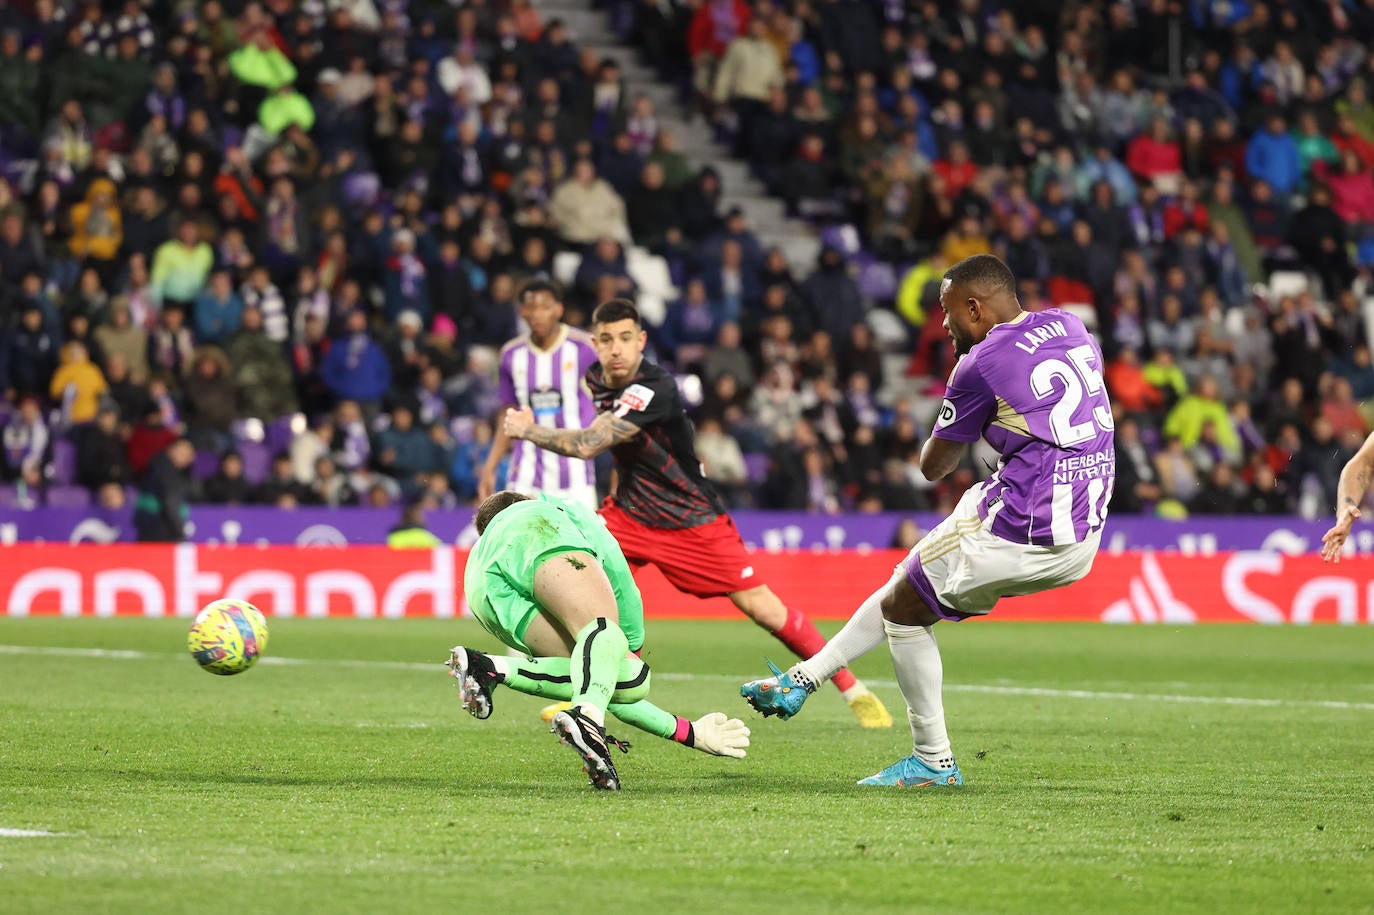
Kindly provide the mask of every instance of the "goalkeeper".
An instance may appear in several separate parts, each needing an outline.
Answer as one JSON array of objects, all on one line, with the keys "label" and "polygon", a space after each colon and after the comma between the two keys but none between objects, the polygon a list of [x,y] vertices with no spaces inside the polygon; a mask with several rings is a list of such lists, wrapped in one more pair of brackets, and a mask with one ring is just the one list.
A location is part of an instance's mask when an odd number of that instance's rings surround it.
[{"label": "goalkeeper", "polygon": [[485,629],[503,643],[526,654],[526,658],[490,655],[460,646],[453,648],[447,665],[459,683],[463,707],[480,720],[491,716],[493,687],[500,684],[524,693],[573,703],[573,707],[554,716],[553,732],[581,756],[593,787],[618,791],[621,782],[610,757],[604,723],[606,711],[632,726],[710,754],[744,758],[750,732],[743,722],[715,711],[693,723],[649,703],[650,670],[637,654],[644,641],[643,601],[623,553],[598,516],[582,506],[546,495],[533,499],[508,490],[488,497],[479,507],[474,521],[479,538],[464,570],[467,605]]}]

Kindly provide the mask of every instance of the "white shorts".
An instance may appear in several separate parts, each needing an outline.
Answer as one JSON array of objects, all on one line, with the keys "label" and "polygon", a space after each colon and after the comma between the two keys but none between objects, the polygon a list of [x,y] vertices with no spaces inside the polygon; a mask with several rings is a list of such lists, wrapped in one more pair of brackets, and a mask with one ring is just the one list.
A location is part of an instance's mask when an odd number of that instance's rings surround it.
[{"label": "white shorts", "polygon": [[531,487],[513,486],[508,487],[522,494],[531,497],[537,496],[541,493],[551,495],[569,502],[582,505],[594,512],[598,510],[600,506],[595,485],[575,486],[563,489],[547,488],[538,490]]},{"label": "white shorts", "polygon": [[1072,584],[1085,576],[1091,568],[1100,543],[1101,531],[1091,533],[1084,542],[1054,546],[1014,543],[990,533],[990,521],[980,520],[977,509],[982,495],[977,487],[968,491],[950,515],[919,542],[900,565],[914,589],[936,613],[947,619],[956,620],[989,613],[1000,598],[1033,594]]}]

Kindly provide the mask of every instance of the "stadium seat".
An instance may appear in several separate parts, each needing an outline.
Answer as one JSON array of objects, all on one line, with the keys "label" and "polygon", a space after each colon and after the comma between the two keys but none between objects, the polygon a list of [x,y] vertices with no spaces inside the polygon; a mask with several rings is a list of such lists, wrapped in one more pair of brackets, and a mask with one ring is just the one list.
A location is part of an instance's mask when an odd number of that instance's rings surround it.
[{"label": "stadium seat", "polygon": [[251,483],[255,485],[259,484],[265,480],[269,472],[272,456],[267,446],[254,442],[242,443],[239,450],[243,461],[243,475]]},{"label": "stadium seat", "polygon": [[53,443],[51,468],[52,472],[52,481],[58,485],[72,484],[76,480],[77,450],[74,443],[65,439],[58,439]]},{"label": "stadium seat", "polygon": [[84,509],[89,507],[91,503],[91,494],[86,488],[78,486],[53,486],[46,491],[45,501],[48,506],[54,508]]},{"label": "stadium seat", "polygon": [[766,454],[744,454],[743,458],[749,483],[757,484],[766,479],[771,462],[770,456]]},{"label": "stadium seat", "polygon": [[0,508],[7,509],[21,509],[33,507],[33,499],[26,494],[21,494],[19,486],[9,485],[2,485],[0,489]]},{"label": "stadium seat", "polygon": [[304,429],[304,418],[301,413],[277,418],[267,425],[265,432],[264,443],[272,454],[277,454],[288,449],[295,435],[295,428],[297,424],[297,418],[300,417],[300,424]]},{"label": "stadium seat", "polygon": [[1269,293],[1276,300],[1289,296],[1297,296],[1309,290],[1309,280],[1306,274],[1300,271],[1280,270],[1271,274],[1269,278]]},{"label": "stadium seat", "polygon": [[214,475],[218,468],[219,462],[219,456],[212,452],[206,451],[198,451],[192,467],[192,475],[197,479],[205,480]]},{"label": "stadium seat", "polygon": [[580,253],[566,251],[557,253],[554,257],[552,267],[554,279],[566,288],[573,286],[582,258]]}]

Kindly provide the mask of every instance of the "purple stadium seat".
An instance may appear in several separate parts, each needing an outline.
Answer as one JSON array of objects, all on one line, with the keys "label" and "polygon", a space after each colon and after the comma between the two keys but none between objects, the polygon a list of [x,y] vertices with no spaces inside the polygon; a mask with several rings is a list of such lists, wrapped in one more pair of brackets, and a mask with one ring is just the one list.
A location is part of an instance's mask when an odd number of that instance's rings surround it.
[{"label": "purple stadium seat", "polygon": [[48,507],[81,509],[88,508],[91,503],[91,494],[86,488],[78,486],[53,486],[46,491],[45,501]]},{"label": "purple stadium seat", "polygon": [[52,479],[55,484],[66,485],[75,481],[77,464],[77,450],[74,443],[65,439],[58,439],[53,443],[52,454]]},{"label": "purple stadium seat", "polygon": [[192,471],[194,478],[204,480],[214,475],[218,468],[220,458],[212,452],[206,451],[198,451],[193,464]]},{"label": "purple stadium seat", "polygon": [[264,442],[270,453],[275,454],[289,449],[291,443],[294,437],[294,433],[292,428],[293,416],[288,415],[278,418],[266,426]]},{"label": "purple stadium seat", "polygon": [[763,481],[767,476],[770,465],[770,456],[766,454],[745,454],[743,457],[748,479],[752,484]]},{"label": "purple stadium seat", "polygon": [[19,487],[11,485],[0,486],[0,508],[7,509],[18,509],[30,507],[30,500],[25,498],[21,498]]},{"label": "purple stadium seat", "polygon": [[253,442],[245,442],[240,445],[239,452],[243,460],[244,476],[250,483],[258,484],[265,480],[269,472],[271,460],[271,453],[265,445]]}]

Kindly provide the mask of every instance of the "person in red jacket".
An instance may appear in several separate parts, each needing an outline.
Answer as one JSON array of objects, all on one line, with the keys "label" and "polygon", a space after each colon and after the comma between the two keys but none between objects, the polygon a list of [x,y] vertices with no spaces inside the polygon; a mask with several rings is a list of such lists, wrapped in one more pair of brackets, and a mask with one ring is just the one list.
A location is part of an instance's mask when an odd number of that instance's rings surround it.
[{"label": "person in red jacket", "polygon": [[1179,197],[1165,206],[1163,213],[1164,236],[1166,240],[1171,240],[1185,229],[1192,227],[1205,234],[1209,230],[1210,219],[1207,207],[1201,200],[1196,185],[1191,181],[1185,180],[1182,184]]},{"label": "person in red jacket", "polygon": [[1329,171],[1321,164],[1317,174],[1330,187],[1332,198],[1332,208],[1346,224],[1353,227],[1374,226],[1374,174],[1361,164],[1358,154],[1352,149],[1348,149],[1343,153],[1339,170]]},{"label": "person in red jacket", "polygon": [[[1162,118],[1155,118],[1151,123],[1149,131],[1136,137],[1128,144],[1126,158],[1127,167],[1140,179],[1154,183],[1176,180],[1181,172],[1181,155],[1179,146],[1173,137],[1167,121]],[[1161,192],[1167,192],[1166,188],[1161,187]]]}]

